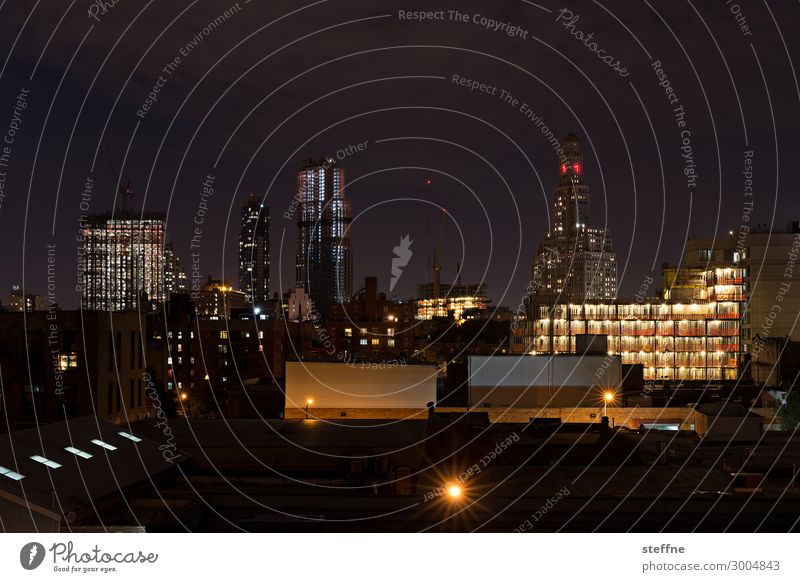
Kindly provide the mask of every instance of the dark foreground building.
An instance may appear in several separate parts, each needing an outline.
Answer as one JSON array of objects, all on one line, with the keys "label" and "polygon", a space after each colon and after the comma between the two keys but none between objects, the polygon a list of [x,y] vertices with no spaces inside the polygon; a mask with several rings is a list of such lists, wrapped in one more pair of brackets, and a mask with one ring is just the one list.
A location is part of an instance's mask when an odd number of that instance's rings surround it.
[{"label": "dark foreground building", "polygon": [[113,425],[91,415],[32,429],[12,432],[0,439],[0,530],[7,532],[126,531],[144,531],[148,520],[147,513],[152,500],[158,499],[166,512],[169,502],[159,495],[159,488],[173,486],[178,465],[189,458],[170,443],[163,431],[152,440],[139,435],[132,428]]},{"label": "dark foreground building", "polygon": [[93,415],[114,423],[134,422],[145,417],[147,409],[145,366],[142,336],[144,322],[140,322],[138,314],[132,312],[118,313],[91,311],[64,311],[52,309],[33,313],[0,313],[0,363],[2,367],[3,399],[0,404],[4,409],[0,415],[0,431],[33,427],[78,416]]}]

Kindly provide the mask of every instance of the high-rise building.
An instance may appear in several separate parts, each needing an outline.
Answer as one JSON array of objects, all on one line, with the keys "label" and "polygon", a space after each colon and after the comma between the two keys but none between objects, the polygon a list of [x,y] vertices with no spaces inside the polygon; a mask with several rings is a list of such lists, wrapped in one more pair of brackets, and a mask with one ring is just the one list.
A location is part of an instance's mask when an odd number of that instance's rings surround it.
[{"label": "high-rise building", "polygon": [[174,250],[173,243],[166,243],[164,253],[165,268],[164,271],[165,297],[169,298],[171,294],[176,293],[184,294],[189,292],[188,277],[181,265],[180,259]]},{"label": "high-rise building", "polygon": [[88,310],[117,311],[139,308],[145,296],[149,302],[161,302],[165,300],[164,253],[165,219],[164,214],[154,213],[137,214],[124,212],[113,216],[109,214],[89,216],[81,225],[82,246],[80,259],[82,307]]},{"label": "high-rise building", "polygon": [[297,221],[298,231],[296,261],[296,286],[305,289],[312,299],[316,311],[324,318],[329,301],[342,302],[349,300],[352,294],[352,254],[350,232],[351,214],[350,203],[345,198],[344,170],[331,159],[319,158],[310,158],[302,161],[297,176],[297,192],[298,210]]},{"label": "high-rise building", "polygon": [[239,287],[246,294],[247,300],[256,307],[262,307],[269,301],[270,277],[269,209],[252,194],[242,203],[240,219],[239,250]]},{"label": "high-rise building", "polygon": [[590,226],[589,191],[583,179],[585,169],[579,141],[572,132],[564,137],[560,162],[559,183],[554,192],[553,217],[552,225],[539,245],[537,254],[532,261],[532,303],[541,305],[562,302],[577,302],[614,299],[616,292],[616,257],[611,248],[611,234],[609,228],[597,228]]}]

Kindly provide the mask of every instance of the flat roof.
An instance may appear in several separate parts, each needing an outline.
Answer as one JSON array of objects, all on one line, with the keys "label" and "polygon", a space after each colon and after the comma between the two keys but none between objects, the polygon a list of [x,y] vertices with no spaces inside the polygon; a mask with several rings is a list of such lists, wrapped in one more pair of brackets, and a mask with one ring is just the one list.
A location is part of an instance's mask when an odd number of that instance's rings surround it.
[{"label": "flat roof", "polygon": [[175,457],[171,463],[163,453],[165,444],[139,434],[135,429],[111,424],[92,415],[0,435],[0,466],[10,471],[0,475],[0,495],[15,497],[57,513],[73,511],[137,483],[150,480],[156,475],[189,458],[185,453],[174,449]]}]

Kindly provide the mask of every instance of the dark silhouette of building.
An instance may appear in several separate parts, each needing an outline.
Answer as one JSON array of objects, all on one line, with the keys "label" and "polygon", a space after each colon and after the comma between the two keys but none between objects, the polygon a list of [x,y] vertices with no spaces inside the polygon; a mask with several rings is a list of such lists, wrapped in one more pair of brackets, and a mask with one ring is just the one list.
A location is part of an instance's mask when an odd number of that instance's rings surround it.
[{"label": "dark silhouette of building", "polygon": [[[145,417],[147,408],[145,365],[139,315],[133,312],[119,313],[48,310],[30,313],[0,313],[0,362],[3,378],[3,410],[0,414],[0,429],[15,430],[54,422],[78,416],[93,415],[114,423],[132,422]],[[23,336],[23,315],[25,319]]]},{"label": "dark silhouette of building", "polygon": [[236,390],[255,379],[262,379],[268,383],[281,381],[285,374],[285,361],[287,357],[298,359],[311,351],[312,325],[307,322],[291,322],[254,314],[251,309],[231,310],[231,318],[199,317],[189,297],[174,295],[166,314],[162,312],[149,314],[147,324],[147,360],[154,377],[164,384],[165,393],[173,395],[183,413],[190,416],[207,415],[221,415],[227,413],[229,390]]},{"label": "dark silhouette of building", "polygon": [[325,321],[325,332],[330,338],[333,344],[327,355],[341,361],[385,362],[392,359],[404,362],[412,354],[414,343],[414,303],[388,300],[386,294],[377,292],[377,277],[366,277],[364,287],[349,301],[342,303],[331,301],[328,307],[328,316]]}]

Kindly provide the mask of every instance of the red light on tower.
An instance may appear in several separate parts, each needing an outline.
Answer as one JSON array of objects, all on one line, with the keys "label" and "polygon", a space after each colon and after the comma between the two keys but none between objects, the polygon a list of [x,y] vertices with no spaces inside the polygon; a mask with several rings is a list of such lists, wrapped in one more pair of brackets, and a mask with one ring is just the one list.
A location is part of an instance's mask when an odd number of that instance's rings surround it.
[{"label": "red light on tower", "polygon": [[430,185],[432,184],[432,180],[430,179],[426,179],[425,182],[426,185]]},{"label": "red light on tower", "polygon": [[577,164],[577,163],[573,165],[574,172],[576,173],[580,173],[580,164]]},{"label": "red light on tower", "polygon": [[567,172],[567,168],[566,164],[562,164],[561,167],[561,173],[564,174]]}]

